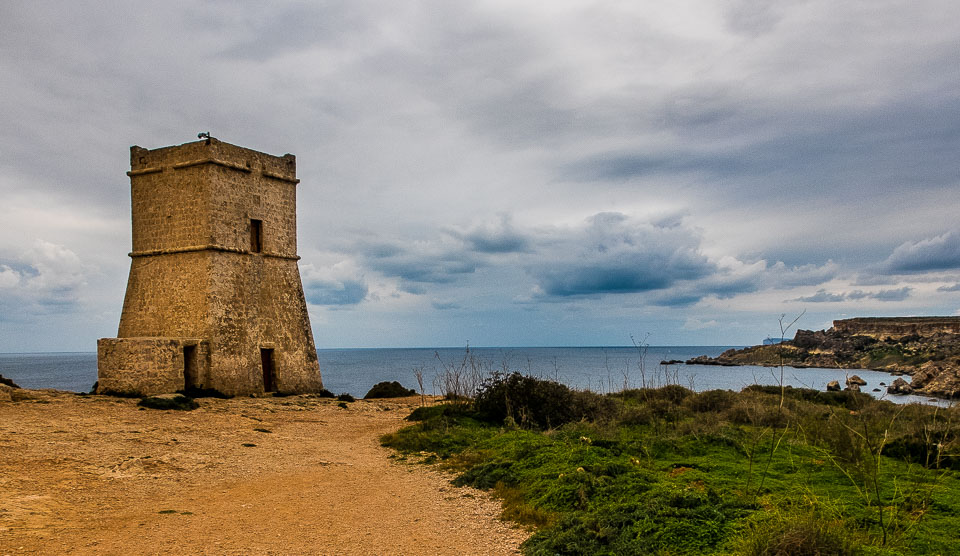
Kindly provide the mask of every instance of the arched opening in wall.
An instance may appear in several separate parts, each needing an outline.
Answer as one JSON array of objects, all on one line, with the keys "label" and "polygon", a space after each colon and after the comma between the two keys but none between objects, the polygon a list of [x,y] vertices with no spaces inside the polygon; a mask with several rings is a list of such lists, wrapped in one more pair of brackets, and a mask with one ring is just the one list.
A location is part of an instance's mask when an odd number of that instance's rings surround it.
[{"label": "arched opening in wall", "polygon": [[184,389],[187,390],[198,387],[197,366],[197,345],[185,345],[183,348],[183,353],[184,367],[183,371],[184,381]]},{"label": "arched opening in wall", "polygon": [[270,348],[260,348],[263,377],[264,392],[276,392],[276,380],[274,354],[274,349]]}]

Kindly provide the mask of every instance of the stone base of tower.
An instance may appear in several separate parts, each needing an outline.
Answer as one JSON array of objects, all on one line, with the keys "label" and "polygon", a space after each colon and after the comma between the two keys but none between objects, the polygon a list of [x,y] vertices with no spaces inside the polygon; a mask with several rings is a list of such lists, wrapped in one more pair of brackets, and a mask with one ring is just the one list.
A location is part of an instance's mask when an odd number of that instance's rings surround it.
[{"label": "stone base of tower", "polygon": [[145,337],[125,338],[102,338],[98,340],[98,378],[97,393],[122,395],[145,396],[195,389],[212,389],[227,395],[256,395],[274,392],[288,394],[316,393],[323,389],[315,351],[299,350],[287,351],[269,342],[231,353],[211,349],[210,341],[194,338]]},{"label": "stone base of tower", "polygon": [[103,338],[98,340],[98,378],[97,393],[145,396],[164,393],[170,393],[195,387],[200,387],[209,368],[209,351],[206,342],[198,339],[185,338],[142,337],[138,338]]}]

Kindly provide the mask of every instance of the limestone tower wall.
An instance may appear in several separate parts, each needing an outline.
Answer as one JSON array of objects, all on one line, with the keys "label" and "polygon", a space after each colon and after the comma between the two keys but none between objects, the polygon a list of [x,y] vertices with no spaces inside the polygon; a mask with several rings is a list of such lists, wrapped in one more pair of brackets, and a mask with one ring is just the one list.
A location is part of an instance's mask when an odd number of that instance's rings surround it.
[{"label": "limestone tower wall", "polygon": [[151,150],[131,146],[132,261],[117,338],[98,341],[99,390],[126,393],[147,394],[193,388],[213,388],[232,395],[277,391],[291,393],[318,391],[323,387],[297,264],[296,211],[296,165],[294,155],[273,156],[211,139]]}]

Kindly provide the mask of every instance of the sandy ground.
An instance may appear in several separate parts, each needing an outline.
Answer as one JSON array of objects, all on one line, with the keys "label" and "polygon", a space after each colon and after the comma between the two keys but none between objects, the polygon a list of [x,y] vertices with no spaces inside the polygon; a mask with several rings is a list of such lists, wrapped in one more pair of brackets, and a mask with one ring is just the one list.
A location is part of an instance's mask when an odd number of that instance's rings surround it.
[{"label": "sandy ground", "polygon": [[0,554],[478,554],[514,554],[527,533],[498,520],[500,505],[479,491],[451,486],[447,477],[425,466],[397,461],[378,441],[380,435],[404,426],[403,418],[419,403],[419,398],[351,403],[345,410],[332,400],[298,396],[285,398],[201,399],[201,408],[190,412],[137,409],[135,400],[47,391],[29,391],[30,399],[0,402]]}]

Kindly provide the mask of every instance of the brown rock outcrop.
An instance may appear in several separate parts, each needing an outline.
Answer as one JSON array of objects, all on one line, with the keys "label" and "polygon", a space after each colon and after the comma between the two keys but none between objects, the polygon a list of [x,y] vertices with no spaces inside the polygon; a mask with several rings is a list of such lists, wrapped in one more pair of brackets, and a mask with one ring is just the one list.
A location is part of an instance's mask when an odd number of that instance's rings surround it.
[{"label": "brown rock outcrop", "polygon": [[[687,361],[687,364],[789,366],[800,368],[818,367],[848,369],[870,369],[888,372],[895,376],[913,375],[910,392],[948,398],[960,398],[960,317],[907,317],[903,318],[873,318],[835,320],[833,328],[818,331],[798,330],[793,340],[774,345],[760,345],[737,350],[731,348],[715,358],[701,356]],[[847,382],[848,388],[856,378],[858,387],[865,383],[854,375]]]},{"label": "brown rock outcrop", "polygon": [[912,394],[913,390],[909,384],[902,378],[898,378],[887,388],[887,392],[893,394]]}]

